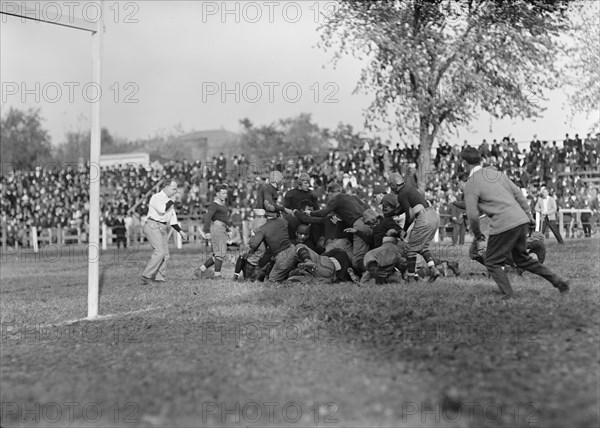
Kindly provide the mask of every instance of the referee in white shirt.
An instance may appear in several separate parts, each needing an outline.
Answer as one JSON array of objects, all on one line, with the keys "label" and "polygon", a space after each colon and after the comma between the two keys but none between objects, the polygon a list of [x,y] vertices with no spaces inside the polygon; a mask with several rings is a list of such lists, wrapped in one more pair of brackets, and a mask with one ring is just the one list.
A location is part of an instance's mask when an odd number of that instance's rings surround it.
[{"label": "referee in white shirt", "polygon": [[561,235],[559,228],[556,223],[557,204],[553,197],[549,196],[549,192],[547,187],[542,187],[541,191],[542,197],[538,199],[534,210],[541,213],[542,219],[541,232],[544,236],[548,227],[549,227],[560,245],[565,243]]},{"label": "referee in white shirt", "polygon": [[182,237],[185,241],[188,235],[183,231],[178,223],[173,200],[178,190],[177,182],[171,181],[162,190],[151,197],[149,204],[148,216],[143,229],[146,237],[154,250],[151,258],[147,264],[142,274],[142,280],[145,285],[154,282],[164,282],[167,263],[169,258],[168,235],[169,226],[176,230]]}]

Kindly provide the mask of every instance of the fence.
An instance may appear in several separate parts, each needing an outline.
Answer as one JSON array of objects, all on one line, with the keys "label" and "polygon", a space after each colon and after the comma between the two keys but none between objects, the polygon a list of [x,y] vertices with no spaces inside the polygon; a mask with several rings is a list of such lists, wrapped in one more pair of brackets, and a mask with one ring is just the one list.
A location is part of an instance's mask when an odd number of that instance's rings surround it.
[{"label": "fence", "polygon": [[[88,232],[80,227],[39,227],[33,226],[23,230],[18,239],[14,239],[14,247],[16,251],[21,246],[30,249],[38,253],[40,245],[58,245],[83,244],[87,243],[88,237]],[[208,245],[207,241],[203,239],[203,235],[201,231],[201,225],[197,218],[184,216],[181,220],[182,227],[188,234],[190,242],[197,242],[204,241]],[[143,244],[146,240],[143,230],[143,225],[140,221],[126,226],[126,237],[128,244],[135,243]],[[116,242],[117,236],[109,225],[102,223],[100,227],[100,246],[104,250]],[[2,251],[6,251],[8,247],[8,237],[6,221],[2,220],[0,229],[1,233],[0,238]],[[181,249],[183,243],[180,235],[172,229],[169,232],[169,240],[172,240],[178,249]]]},{"label": "fence", "polygon": [[[575,226],[583,228],[581,217],[581,213],[588,213],[593,214],[592,210],[588,209],[561,209],[557,212],[559,224],[559,230],[562,235],[565,231],[565,226],[564,215],[568,213],[571,217],[569,222],[566,236],[570,238],[573,234],[573,229]],[[540,219],[540,228],[541,226],[541,217]]]},{"label": "fence", "polygon": [[[20,245],[30,248],[36,253],[41,245],[58,245],[83,244],[87,242],[87,232],[79,228],[58,227],[40,228],[34,226],[23,231],[22,240],[14,240],[15,251]],[[575,228],[582,229],[581,213],[594,213],[589,209],[560,209],[557,214],[560,233],[566,238],[573,237]],[[209,244],[202,232],[202,224],[199,218],[194,216],[183,216],[179,219],[183,229],[187,232],[189,243],[204,243],[207,247]],[[141,222],[126,227],[126,237],[128,243],[142,243],[146,241],[143,231],[143,226]],[[100,240],[102,250],[115,243],[117,236],[107,224],[103,223],[101,227]],[[445,221],[450,216],[446,214],[440,214],[441,222],[435,238],[435,243],[451,235],[452,226]],[[2,251],[6,251],[8,246],[6,221],[1,221],[1,243]],[[180,235],[171,228],[168,239],[173,241],[177,248],[181,250],[183,242]],[[243,221],[241,234],[244,243],[247,243],[250,233],[249,221]],[[536,231],[541,229],[541,215],[536,213]],[[570,216],[567,222],[565,216]]]}]

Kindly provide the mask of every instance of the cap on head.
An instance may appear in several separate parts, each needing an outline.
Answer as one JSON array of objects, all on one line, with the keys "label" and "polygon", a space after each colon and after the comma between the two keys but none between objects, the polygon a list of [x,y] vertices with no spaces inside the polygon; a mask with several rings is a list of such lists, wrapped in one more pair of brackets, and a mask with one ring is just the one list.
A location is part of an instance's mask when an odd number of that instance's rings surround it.
[{"label": "cap on head", "polygon": [[461,155],[462,158],[467,164],[472,165],[477,165],[481,163],[481,156],[479,152],[476,148],[472,147],[469,146],[462,150]]},{"label": "cap on head", "polygon": [[283,182],[283,174],[279,171],[272,171],[269,175],[269,182],[275,184],[279,184]]},{"label": "cap on head", "polygon": [[299,177],[298,176],[298,181],[310,181],[310,177],[308,173],[301,173]]},{"label": "cap on head", "polygon": [[397,185],[400,185],[405,183],[405,181],[403,177],[400,173],[396,172],[393,173],[389,175],[388,181],[389,183],[393,183]]},{"label": "cap on head", "polygon": [[392,194],[386,194],[383,198],[381,202],[382,207],[384,212],[386,212],[395,208],[399,205],[398,199],[397,199],[396,195]]},{"label": "cap on head", "polygon": [[334,182],[328,185],[327,190],[330,194],[331,193],[341,192],[342,188],[340,184]]}]

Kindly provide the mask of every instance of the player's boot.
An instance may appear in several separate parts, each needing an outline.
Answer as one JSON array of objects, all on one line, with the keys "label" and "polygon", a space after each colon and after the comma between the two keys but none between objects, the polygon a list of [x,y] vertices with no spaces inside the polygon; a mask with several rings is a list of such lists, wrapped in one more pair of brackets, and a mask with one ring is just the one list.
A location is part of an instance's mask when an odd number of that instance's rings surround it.
[{"label": "player's boot", "polygon": [[422,280],[421,279],[419,275],[415,273],[411,273],[407,272],[405,281],[406,281],[407,284],[414,283],[418,283]]},{"label": "player's boot", "polygon": [[434,266],[431,266],[430,269],[429,282],[433,282],[442,275],[440,271]]},{"label": "player's boot", "polygon": [[347,273],[348,273],[350,277],[352,282],[356,283],[360,282],[360,279],[352,267],[350,267],[347,269]]},{"label": "player's boot", "polygon": [[569,282],[561,278],[553,284],[559,291],[562,294],[568,293],[570,290],[570,286]]},{"label": "player's boot", "polygon": [[455,276],[460,276],[459,263],[458,261],[451,261],[447,262],[447,267],[452,271]]}]

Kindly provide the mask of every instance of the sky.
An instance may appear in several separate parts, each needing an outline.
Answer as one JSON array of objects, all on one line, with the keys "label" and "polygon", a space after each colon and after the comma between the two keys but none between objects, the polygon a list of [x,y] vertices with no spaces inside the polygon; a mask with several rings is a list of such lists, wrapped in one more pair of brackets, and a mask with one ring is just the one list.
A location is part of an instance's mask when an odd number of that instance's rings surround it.
[{"label": "sky", "polygon": [[[274,2],[122,1],[105,0],[103,17],[105,24],[101,95],[97,95],[92,80],[91,35],[87,32],[0,14],[0,78],[2,85],[2,115],[11,107],[22,109],[39,108],[54,145],[63,142],[67,131],[84,131],[90,128],[91,107],[89,101],[99,97],[102,104],[101,123],[114,135],[132,141],[171,133],[219,129],[240,132],[240,119],[247,118],[256,125],[264,125],[303,113],[310,113],[315,123],[322,127],[335,128],[339,122],[348,123],[365,136],[374,136],[373,132],[363,130],[363,112],[372,100],[372,94],[356,94],[355,89],[364,63],[353,57],[342,58],[334,68],[332,61],[334,52],[317,47],[320,37],[318,27],[336,4],[330,1]],[[466,129],[461,129],[449,142],[478,144],[483,140],[513,136],[519,141],[529,141],[535,133],[542,140],[560,140],[567,133],[585,135],[596,118],[578,115],[570,122],[565,93],[560,90],[549,94],[550,100],[542,104],[548,109],[541,120],[492,120],[485,112]],[[28,0],[27,5],[30,15],[53,18],[57,13],[66,16],[71,11],[88,22],[97,21],[97,8],[89,2],[71,1],[44,2]],[[385,129],[376,134],[393,143],[401,141],[396,131]],[[11,2],[2,1],[1,8],[7,8]]]}]

